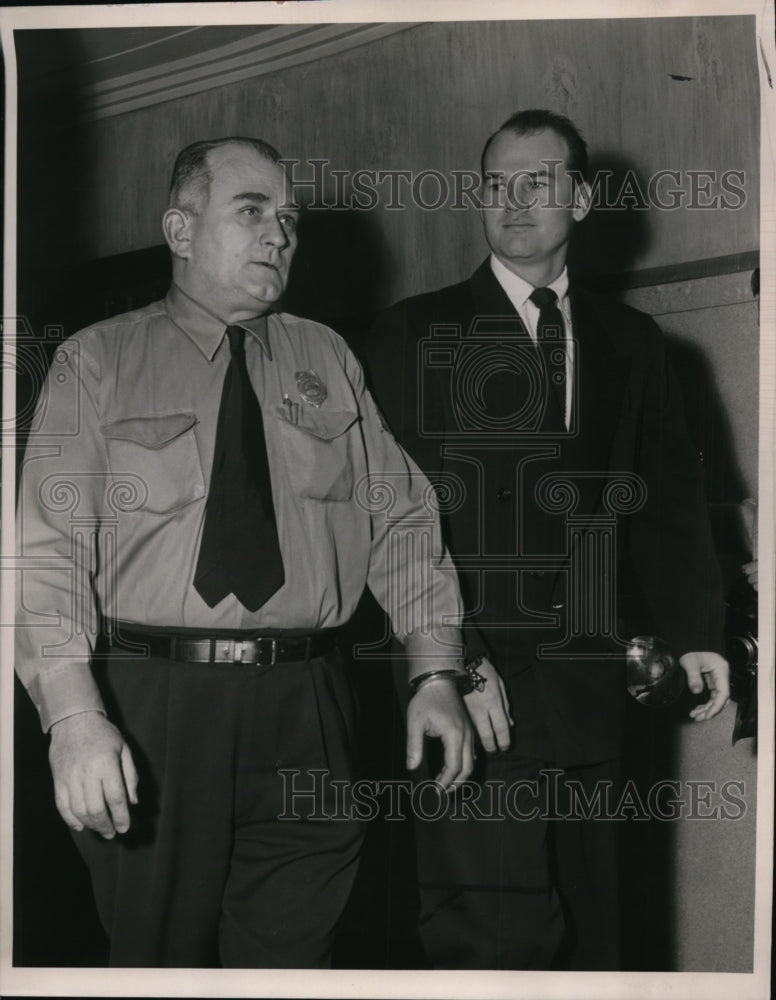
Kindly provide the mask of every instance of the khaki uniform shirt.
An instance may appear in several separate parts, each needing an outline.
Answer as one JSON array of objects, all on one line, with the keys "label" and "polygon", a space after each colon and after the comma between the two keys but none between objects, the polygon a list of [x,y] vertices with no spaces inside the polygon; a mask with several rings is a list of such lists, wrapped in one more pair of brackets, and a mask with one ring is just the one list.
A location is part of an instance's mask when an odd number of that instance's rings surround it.
[{"label": "khaki uniform shirt", "polygon": [[442,546],[432,492],[426,479],[387,431],[364,384],[360,367],[340,336],[320,324],[281,313],[246,323],[246,361],[262,410],[286,583],[255,614],[230,594],[211,610],[193,587],[208,491],[220,398],[230,354],[224,324],[174,285],[165,300],[85,329],[58,347],[37,410],[24,459],[17,522],[19,564],[16,669],[39,711],[44,731],[61,718],[86,710],[104,710],[89,664],[101,617],[144,625],[204,629],[320,629],[338,626],[350,619],[366,583],[389,615],[399,639],[438,624],[459,624],[462,608],[454,569]]}]

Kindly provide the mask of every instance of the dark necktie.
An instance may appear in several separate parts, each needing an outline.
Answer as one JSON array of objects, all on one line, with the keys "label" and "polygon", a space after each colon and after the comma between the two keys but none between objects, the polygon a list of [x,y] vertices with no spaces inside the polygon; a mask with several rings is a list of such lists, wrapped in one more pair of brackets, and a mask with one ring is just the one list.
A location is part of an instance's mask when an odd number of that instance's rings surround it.
[{"label": "dark necktie", "polygon": [[544,287],[534,288],[529,299],[540,309],[537,327],[537,344],[543,358],[550,390],[548,394],[548,403],[552,406],[552,400],[556,400],[564,426],[566,411],[566,354],[565,329],[563,316],[557,304],[557,295],[552,289]]},{"label": "dark necktie", "polygon": [[271,481],[261,409],[250,381],[245,361],[245,329],[231,325],[226,331],[232,355],[224,379],[217,425],[214,456],[201,543],[193,585],[208,605],[212,608],[231,592],[249,611],[256,611],[280,588],[285,578],[271,490]]}]

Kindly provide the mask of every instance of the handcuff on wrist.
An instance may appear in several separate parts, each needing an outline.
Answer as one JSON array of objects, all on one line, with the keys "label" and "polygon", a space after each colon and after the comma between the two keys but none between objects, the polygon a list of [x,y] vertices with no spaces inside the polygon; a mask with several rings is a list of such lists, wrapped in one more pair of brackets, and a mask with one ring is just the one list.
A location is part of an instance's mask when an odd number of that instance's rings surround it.
[{"label": "handcuff on wrist", "polygon": [[453,681],[456,685],[459,695],[464,696],[475,690],[481,692],[484,688],[487,681],[486,677],[477,671],[484,659],[483,655],[478,655],[465,664],[464,671],[460,671],[453,668],[447,668],[429,671],[410,679],[409,684],[412,695],[416,694],[422,685],[435,678],[444,677]]}]

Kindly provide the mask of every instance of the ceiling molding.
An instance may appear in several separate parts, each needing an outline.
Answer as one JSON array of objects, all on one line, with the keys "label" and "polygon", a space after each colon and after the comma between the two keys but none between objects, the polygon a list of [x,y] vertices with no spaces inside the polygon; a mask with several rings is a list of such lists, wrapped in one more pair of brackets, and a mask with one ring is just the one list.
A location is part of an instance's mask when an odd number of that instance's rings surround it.
[{"label": "ceiling molding", "polygon": [[346,51],[415,26],[416,23],[282,25],[254,33],[238,41],[140,71],[93,83],[82,89],[83,119],[94,120],[119,115],[243,80],[278,71]]}]

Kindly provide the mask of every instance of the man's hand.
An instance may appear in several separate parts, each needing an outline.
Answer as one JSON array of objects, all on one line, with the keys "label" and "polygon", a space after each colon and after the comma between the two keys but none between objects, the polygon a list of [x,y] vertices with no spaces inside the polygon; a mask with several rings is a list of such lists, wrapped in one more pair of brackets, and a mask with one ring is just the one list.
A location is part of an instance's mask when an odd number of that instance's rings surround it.
[{"label": "man's hand", "polygon": [[756,592],[758,589],[758,559],[753,559],[753,560],[743,565],[742,569],[747,581],[753,588]]},{"label": "man's hand", "polygon": [[483,658],[476,671],[487,679],[482,691],[475,690],[464,697],[465,704],[484,749],[489,753],[508,750],[510,745],[510,736],[509,727],[514,724],[510,714],[506,690],[501,677],[487,658]]},{"label": "man's hand", "polygon": [[686,673],[689,688],[695,694],[700,694],[704,688],[704,678],[711,696],[710,700],[690,711],[690,717],[697,721],[703,721],[711,719],[723,709],[729,698],[729,669],[727,661],[715,652],[689,652],[679,658],[679,663]]},{"label": "man's hand", "polygon": [[413,771],[420,763],[423,756],[423,741],[425,735],[441,738],[444,750],[444,767],[436,779],[444,789],[452,788],[463,782],[473,771],[473,733],[460,697],[453,682],[449,679],[435,678],[422,684],[410,701],[407,713],[407,768]]},{"label": "man's hand", "polygon": [[137,804],[137,775],[129,748],[119,731],[100,712],[88,711],[61,720],[52,727],[49,757],[54,783],[56,805],[64,821],[74,830],[79,831],[86,827],[94,830],[106,839],[127,831],[130,825],[129,804]]}]

